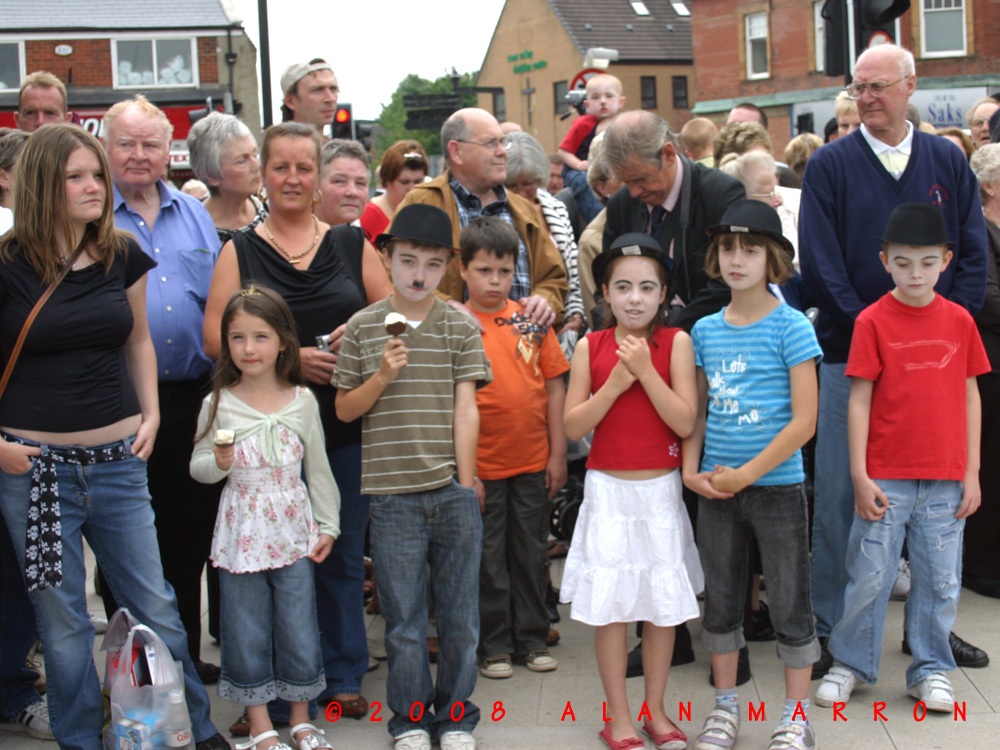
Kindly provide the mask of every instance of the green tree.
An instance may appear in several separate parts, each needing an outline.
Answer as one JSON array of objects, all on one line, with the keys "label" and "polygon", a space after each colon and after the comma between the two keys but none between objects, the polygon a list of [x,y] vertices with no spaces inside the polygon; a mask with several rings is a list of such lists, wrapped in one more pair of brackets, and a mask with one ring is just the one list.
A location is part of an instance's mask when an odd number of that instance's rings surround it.
[{"label": "green tree", "polygon": [[[440,130],[407,130],[405,126],[407,115],[402,101],[405,95],[449,94],[453,92],[452,76],[442,76],[432,82],[411,73],[399,84],[388,105],[384,106],[379,118],[372,149],[373,157],[373,164],[377,164],[383,151],[395,142],[404,139],[413,139],[421,143],[428,154],[436,154],[440,152]],[[476,73],[466,73],[459,76],[459,87],[469,88],[475,86]],[[477,99],[475,94],[462,94],[460,100],[462,107],[476,107]]]}]

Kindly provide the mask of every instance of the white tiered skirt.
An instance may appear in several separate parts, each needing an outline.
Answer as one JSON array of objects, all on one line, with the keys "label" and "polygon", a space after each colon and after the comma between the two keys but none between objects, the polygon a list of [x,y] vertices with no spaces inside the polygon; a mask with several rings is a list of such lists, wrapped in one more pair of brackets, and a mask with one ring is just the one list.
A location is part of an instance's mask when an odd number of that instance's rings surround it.
[{"label": "white tiered skirt", "polygon": [[568,554],[561,583],[560,599],[564,603],[571,602],[571,618],[593,626],[622,622],[648,621],[657,626],[674,626],[700,615],[696,594],[704,589],[704,578],[689,518],[682,500],[680,470],[649,480],[624,480],[592,469],[587,471],[584,497]]}]

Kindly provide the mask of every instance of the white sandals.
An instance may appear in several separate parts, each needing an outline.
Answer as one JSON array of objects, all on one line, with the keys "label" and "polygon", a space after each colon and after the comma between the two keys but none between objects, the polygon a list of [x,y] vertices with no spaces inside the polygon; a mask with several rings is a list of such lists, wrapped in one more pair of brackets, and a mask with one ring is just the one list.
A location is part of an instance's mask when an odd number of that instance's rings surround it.
[{"label": "white sandals", "polygon": [[[300,750],[333,750],[332,746],[327,742],[324,736],[325,732],[308,723],[303,723],[292,727],[291,730],[292,739],[296,742]],[[311,730],[312,734],[307,735],[300,740],[295,740],[296,736],[300,731]]]}]

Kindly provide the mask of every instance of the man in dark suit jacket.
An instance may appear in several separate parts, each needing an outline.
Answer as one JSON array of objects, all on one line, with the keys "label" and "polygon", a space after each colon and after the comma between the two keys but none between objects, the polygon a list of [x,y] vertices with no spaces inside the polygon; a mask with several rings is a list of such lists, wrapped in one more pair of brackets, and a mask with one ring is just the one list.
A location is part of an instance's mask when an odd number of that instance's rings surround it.
[{"label": "man in dark suit jacket", "polygon": [[721,172],[690,161],[678,153],[676,138],[665,121],[655,114],[644,111],[631,111],[619,114],[605,132],[604,147],[600,156],[624,185],[608,202],[603,244],[605,251],[620,234],[636,231],[651,234],[672,257],[674,264],[670,291],[673,301],[670,323],[689,331],[697,320],[722,308],[730,299],[729,289],[721,282],[709,279],[704,269],[704,260],[709,244],[706,228],[720,223],[725,210],[733,203],[746,197],[745,189],[739,181]]}]

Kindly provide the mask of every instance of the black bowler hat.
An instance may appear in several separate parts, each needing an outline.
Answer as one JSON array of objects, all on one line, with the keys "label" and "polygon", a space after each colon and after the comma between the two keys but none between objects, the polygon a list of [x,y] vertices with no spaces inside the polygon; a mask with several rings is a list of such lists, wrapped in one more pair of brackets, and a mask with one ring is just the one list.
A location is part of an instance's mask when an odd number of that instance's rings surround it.
[{"label": "black bowler hat", "polygon": [[952,246],[955,244],[948,240],[944,219],[940,211],[929,204],[911,203],[904,203],[897,206],[891,213],[880,241],[886,243],[913,246]]},{"label": "black bowler hat", "polygon": [[794,256],[794,249],[790,241],[783,236],[780,218],[773,207],[761,201],[750,199],[743,199],[731,204],[722,217],[721,224],[709,227],[705,232],[712,238],[724,233],[751,233],[763,235],[773,240],[783,247],[790,257]]},{"label": "black bowler hat", "polygon": [[453,230],[452,223],[446,212],[439,208],[423,204],[410,204],[396,213],[388,232],[378,235],[374,243],[380,250],[391,238],[410,242],[416,245],[436,246],[457,252],[453,245]]},{"label": "black bowler hat", "polygon": [[609,264],[617,258],[629,256],[643,256],[652,258],[664,266],[668,281],[673,265],[672,261],[666,254],[656,239],[643,233],[633,232],[622,235],[616,239],[609,249],[598,254],[592,261],[592,272],[595,283],[599,285],[605,283],[604,274]]}]

